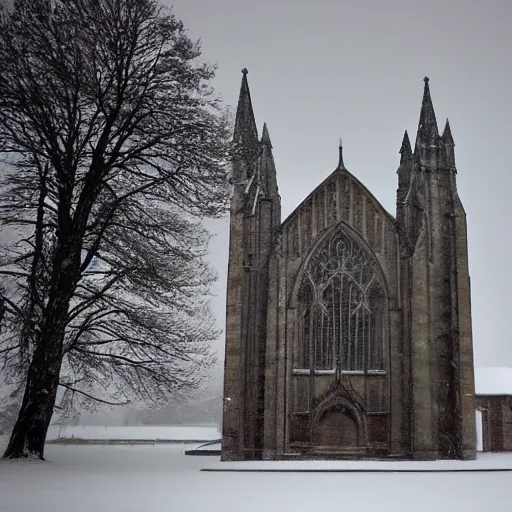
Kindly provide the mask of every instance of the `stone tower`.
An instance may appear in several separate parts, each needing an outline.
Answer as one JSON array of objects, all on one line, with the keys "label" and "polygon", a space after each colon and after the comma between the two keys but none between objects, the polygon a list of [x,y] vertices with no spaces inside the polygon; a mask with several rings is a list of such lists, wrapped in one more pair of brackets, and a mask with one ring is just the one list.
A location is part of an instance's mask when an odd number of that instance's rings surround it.
[{"label": "stone tower", "polygon": [[439,134],[427,78],[414,151],[406,131],[400,151],[396,218],[387,213],[370,191],[345,167],[341,146],[338,167],[281,224],[280,205],[272,147],[266,125],[259,140],[247,79],[244,69],[235,123],[227,299],[225,379],[222,460],[322,458],[359,458],[424,459],[475,458],[474,388],[470,298],[465,213],[457,192],[453,138],[448,121],[443,134]]},{"label": "stone tower", "polygon": [[400,236],[404,304],[403,321],[410,352],[410,399],[411,450],[416,458],[474,458],[476,445],[474,413],[474,377],[471,320],[470,288],[467,249],[466,215],[457,192],[454,142],[448,120],[440,137],[429,88],[429,82],[426,78],[414,153],[406,131],[401,149],[401,160],[398,172],[399,184],[397,192],[397,225]]},{"label": "stone tower", "polygon": [[233,460],[262,458],[263,436],[265,364],[265,346],[267,335],[267,314],[269,290],[269,266],[270,256],[274,249],[280,225],[281,210],[271,143],[267,126],[263,126],[262,137],[259,141],[247,79],[247,70],[244,69],[236,118],[233,142],[235,147],[233,163],[228,276],[223,431],[223,459]]}]

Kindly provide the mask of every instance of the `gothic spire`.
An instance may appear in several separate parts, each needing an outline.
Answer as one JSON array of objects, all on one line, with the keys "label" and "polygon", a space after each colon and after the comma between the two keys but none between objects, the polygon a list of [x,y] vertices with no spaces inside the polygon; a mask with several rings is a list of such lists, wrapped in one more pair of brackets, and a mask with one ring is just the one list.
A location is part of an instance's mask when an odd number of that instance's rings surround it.
[{"label": "gothic spire", "polygon": [[424,81],[425,83],[424,88],[424,92],[416,141],[416,145],[418,142],[429,143],[433,142],[439,135],[437,123],[429,87],[429,78],[425,76]]},{"label": "gothic spire", "polygon": [[268,130],[267,125],[268,124],[264,123],[262,132],[261,143],[270,147],[271,149],[272,147],[272,146]]},{"label": "gothic spire", "polygon": [[272,152],[272,145],[266,123],[264,123],[261,140],[260,139],[261,151],[260,155],[261,157],[261,163],[264,168],[274,168]]},{"label": "gothic spire", "polygon": [[454,148],[455,146],[453,137],[451,131],[450,124],[447,118],[441,141],[444,145],[444,152],[446,160],[445,161],[446,165],[451,169],[455,169],[455,159]]},{"label": "gothic spire", "polygon": [[337,170],[346,170],[343,160],[343,153],[342,140],[340,137],[339,146],[339,161],[338,163]]},{"label": "gothic spire", "polygon": [[405,130],[405,131],[401,147],[399,151],[399,152],[401,156],[400,160],[400,164],[402,164],[407,161],[409,161],[412,157],[412,149],[407,130]]},{"label": "gothic spire", "polygon": [[267,197],[274,198],[278,196],[277,180],[276,175],[276,170],[274,160],[272,153],[272,145],[268,129],[266,123],[264,123],[260,144],[261,146],[259,174],[260,183],[263,187],[263,191]]},{"label": "gothic spire", "polygon": [[233,158],[232,179],[237,182],[250,179],[256,171],[258,157],[260,148],[257,129],[253,110],[247,77],[247,69],[242,69],[243,76],[240,90],[240,94],[237,108],[233,138]]},{"label": "gothic spire", "polygon": [[245,145],[250,145],[257,144],[258,140],[257,128],[254,115],[247,77],[248,72],[245,67],[242,71],[243,76],[241,85],[239,98],[236,115],[233,141],[241,143]]},{"label": "gothic spire", "polygon": [[442,137],[444,143],[453,146],[455,146],[453,137],[451,131],[449,121],[447,118],[446,122]]}]

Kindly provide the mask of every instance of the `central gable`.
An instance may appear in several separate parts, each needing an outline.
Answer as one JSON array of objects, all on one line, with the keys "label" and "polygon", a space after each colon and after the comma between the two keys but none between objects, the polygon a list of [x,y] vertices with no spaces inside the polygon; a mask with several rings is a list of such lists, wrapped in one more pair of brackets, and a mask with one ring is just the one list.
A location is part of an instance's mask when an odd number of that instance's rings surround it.
[{"label": "central gable", "polygon": [[295,210],[283,223],[282,228],[287,247],[287,256],[289,260],[304,258],[320,235],[338,223],[343,222],[354,229],[381,261],[396,253],[396,224],[394,219],[361,182],[345,169],[337,169],[318,186]]}]

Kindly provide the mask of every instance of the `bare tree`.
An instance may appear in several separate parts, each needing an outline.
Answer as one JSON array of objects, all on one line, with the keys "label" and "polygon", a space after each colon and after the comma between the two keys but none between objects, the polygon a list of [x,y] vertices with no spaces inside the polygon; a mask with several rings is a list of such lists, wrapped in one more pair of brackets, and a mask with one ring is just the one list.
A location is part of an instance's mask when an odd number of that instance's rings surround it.
[{"label": "bare tree", "polygon": [[64,391],[60,406],[68,406],[72,397],[123,404],[134,398],[163,400],[200,384],[201,369],[212,362],[208,344],[217,336],[205,297],[214,276],[203,260],[209,236],[199,223],[202,216],[218,216],[225,210],[227,193],[227,119],[209,85],[215,69],[200,61],[200,44],[187,38],[182,23],[152,0],[19,0],[0,30],[0,149],[4,157],[0,218],[5,229],[11,229],[16,235],[0,254],[4,315],[0,352],[6,373],[24,369],[24,397],[4,458],[43,457],[45,437],[60,388]]}]

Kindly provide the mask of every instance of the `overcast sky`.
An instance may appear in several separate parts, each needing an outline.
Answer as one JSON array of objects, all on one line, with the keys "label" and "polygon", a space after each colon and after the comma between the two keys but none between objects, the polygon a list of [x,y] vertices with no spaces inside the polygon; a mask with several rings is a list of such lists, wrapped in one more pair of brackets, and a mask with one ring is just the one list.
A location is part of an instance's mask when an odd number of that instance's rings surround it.
[{"label": "overcast sky", "polygon": [[[512,243],[509,237],[512,172],[509,159],[512,136],[512,59],[511,0],[385,0],[255,0],[168,0],[193,37],[202,39],[205,59],[219,64],[214,86],[226,103],[235,107],[239,91],[242,68],[246,67],[259,131],[266,120],[274,148],[284,218],[336,167],[339,137],[343,137],[345,166],[372,191],[388,211],[395,215],[396,170],[400,159],[398,154],[404,130],[408,129],[414,144],[422,96],[424,76],[429,76],[432,96],[441,131],[448,116],[456,146],[459,192],[467,213],[473,313],[473,329],[476,366],[512,366],[512,337],[510,333],[512,274],[508,267]],[[213,261],[220,275],[213,306],[220,326],[224,327],[225,288],[228,246],[227,223],[217,224],[218,235],[211,246]],[[217,348],[223,353],[223,339]]]}]

